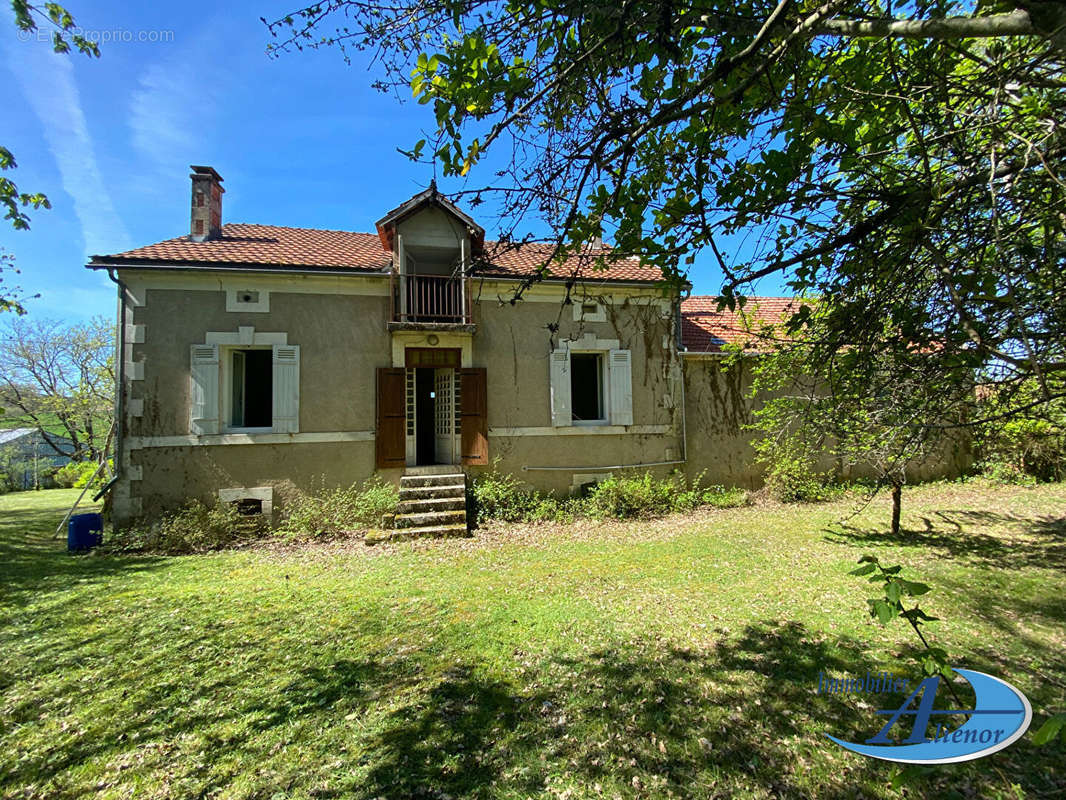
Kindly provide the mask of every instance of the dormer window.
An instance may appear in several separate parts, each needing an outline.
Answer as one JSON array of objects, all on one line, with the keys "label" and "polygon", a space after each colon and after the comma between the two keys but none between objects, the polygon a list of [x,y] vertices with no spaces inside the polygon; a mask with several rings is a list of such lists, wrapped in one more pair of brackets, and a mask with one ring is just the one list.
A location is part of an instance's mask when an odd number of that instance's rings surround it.
[{"label": "dormer window", "polygon": [[396,278],[392,290],[393,305],[392,324],[471,324],[465,283],[467,266],[473,254],[481,252],[484,246],[484,231],[470,218],[437,192],[435,184],[390,212],[376,224],[384,249],[391,251]]}]

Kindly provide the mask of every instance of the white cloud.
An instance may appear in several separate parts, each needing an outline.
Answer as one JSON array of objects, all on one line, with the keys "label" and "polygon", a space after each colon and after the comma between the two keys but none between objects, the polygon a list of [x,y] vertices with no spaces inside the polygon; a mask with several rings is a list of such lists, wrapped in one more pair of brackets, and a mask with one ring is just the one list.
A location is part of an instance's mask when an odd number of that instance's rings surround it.
[{"label": "white cloud", "polygon": [[206,99],[196,93],[196,77],[185,59],[172,59],[165,62],[152,65],[139,78],[138,87],[132,94],[129,123],[132,133],[132,143],[136,150],[157,168],[164,170],[182,169],[191,159],[195,160],[195,142],[191,134],[196,127],[191,113],[203,113]]},{"label": "white cloud", "polygon": [[48,47],[31,44],[7,49],[10,66],[43,128],[45,140],[60,172],[63,188],[73,201],[75,213],[80,224],[86,255],[121,251],[130,248],[130,238],[116,211],[99,167],[75,80],[70,55],[55,54]]},{"label": "white cloud", "polygon": [[205,147],[218,146],[208,134],[226,84],[235,76],[231,59],[235,45],[225,37],[226,25],[224,20],[217,20],[203,27],[199,34],[184,41],[184,45],[158,50],[160,56],[142,71],[131,95],[128,121],[133,146],[150,170],[165,174],[181,172],[191,163],[204,163]]}]

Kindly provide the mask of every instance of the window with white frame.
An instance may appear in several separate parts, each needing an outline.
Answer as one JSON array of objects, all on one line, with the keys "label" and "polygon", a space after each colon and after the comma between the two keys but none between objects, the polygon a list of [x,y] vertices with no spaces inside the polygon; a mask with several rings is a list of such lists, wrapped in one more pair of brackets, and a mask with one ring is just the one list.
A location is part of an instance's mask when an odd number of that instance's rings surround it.
[{"label": "window with white frame", "polygon": [[224,432],[297,432],[299,428],[299,346],[285,343],[285,334],[258,334],[243,332],[239,334],[208,334],[208,343],[191,346],[190,382],[190,433],[208,435]]},{"label": "window with white frame", "polygon": [[556,427],[580,425],[609,425],[624,426],[633,425],[631,351],[619,348],[617,340],[599,340],[590,335],[577,342],[564,342],[563,346],[550,354],[550,381],[552,425]]},{"label": "window with white frame", "polygon": [[234,349],[225,352],[228,370],[225,376],[229,386],[227,407],[225,417],[227,427],[231,429],[271,429],[273,422],[273,354],[271,349],[260,348],[250,349]]},{"label": "window with white frame", "polygon": [[606,424],[607,420],[606,414],[604,368],[605,361],[604,353],[592,352],[572,352],[570,356],[571,414],[573,424]]}]

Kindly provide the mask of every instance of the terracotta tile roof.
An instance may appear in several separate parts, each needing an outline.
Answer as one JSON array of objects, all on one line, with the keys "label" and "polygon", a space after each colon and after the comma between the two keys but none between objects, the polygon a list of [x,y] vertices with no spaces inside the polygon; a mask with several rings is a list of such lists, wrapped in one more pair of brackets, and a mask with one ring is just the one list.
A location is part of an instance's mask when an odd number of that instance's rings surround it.
[{"label": "terracotta tile roof", "polygon": [[[549,271],[549,278],[567,278],[574,274],[586,281],[618,281],[655,283],[662,280],[662,273],[656,268],[642,265],[637,257],[614,256],[609,248],[590,250],[570,258],[560,266],[553,266]],[[507,244],[496,242],[486,242],[486,258],[490,265],[482,267],[476,273],[484,276],[525,277],[534,274],[541,264],[551,256],[552,245],[543,243]],[[596,261],[601,256],[606,262],[605,268],[596,269]]]},{"label": "terracotta tile roof", "polygon": [[760,337],[760,330],[764,325],[781,323],[796,307],[796,298],[776,297],[749,297],[742,313],[717,309],[717,298],[713,296],[692,296],[682,301],[681,310],[682,343],[687,350],[695,352],[722,352],[722,346],[728,343],[749,346]]},{"label": "terracotta tile roof", "polygon": [[[110,264],[126,264],[152,267],[229,265],[255,267],[334,269],[364,272],[381,272],[390,268],[391,256],[383,248],[378,234],[236,223],[223,225],[221,238],[197,243],[183,236],[112,255],[93,256],[91,266]],[[531,275],[551,251],[550,245],[539,244],[507,245],[486,241],[485,250],[489,263],[476,273],[490,277],[518,278]],[[573,257],[564,267],[552,270],[552,277],[568,277],[576,266],[579,276],[586,280],[629,281],[654,283],[662,279],[658,269],[641,266],[638,258],[619,258],[605,270],[592,269],[593,257]]]},{"label": "terracotta tile roof", "polygon": [[380,271],[387,268],[391,261],[389,254],[383,251],[379,237],[375,234],[236,223],[223,225],[221,238],[197,243],[186,236],[178,237],[113,255],[94,256],[92,261],[98,263],[133,263],[151,266],[224,264],[287,267],[344,268],[362,271]]}]

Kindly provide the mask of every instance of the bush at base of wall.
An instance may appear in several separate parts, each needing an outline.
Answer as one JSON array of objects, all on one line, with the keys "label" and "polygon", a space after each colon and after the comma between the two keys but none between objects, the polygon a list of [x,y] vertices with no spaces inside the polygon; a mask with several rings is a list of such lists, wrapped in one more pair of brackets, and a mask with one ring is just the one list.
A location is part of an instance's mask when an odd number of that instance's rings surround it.
[{"label": "bush at base of wall", "polygon": [[197,501],[191,501],[175,512],[164,515],[151,524],[141,524],[117,531],[105,539],[105,547],[110,550],[137,552],[155,552],[174,555],[201,553],[247,543],[263,536],[268,530],[268,523],[262,516],[243,516],[234,505],[224,504],[209,507]]},{"label": "bush at base of wall", "polygon": [[769,465],[766,477],[766,487],[772,497],[780,502],[786,503],[801,502],[821,502],[837,499],[844,491],[842,486],[833,484],[831,474],[827,472],[816,472],[800,459],[783,458]]},{"label": "bush at base of wall", "polygon": [[603,519],[651,518],[677,512],[689,511],[706,506],[724,508],[748,504],[748,497],[744,490],[719,486],[703,487],[700,475],[690,484],[677,474],[664,479],[656,479],[649,473],[633,475],[613,475],[591,487],[584,497],[559,500],[548,495],[527,489],[517,477],[493,470],[476,479],[471,490],[472,504],[477,519],[513,522],[538,522],[543,521],[570,522],[576,517]]},{"label": "bush at base of wall", "polygon": [[396,487],[375,477],[358,486],[298,495],[286,503],[284,519],[277,533],[291,540],[305,540],[342,535],[374,528],[383,527],[383,519],[395,513],[399,498]]}]

